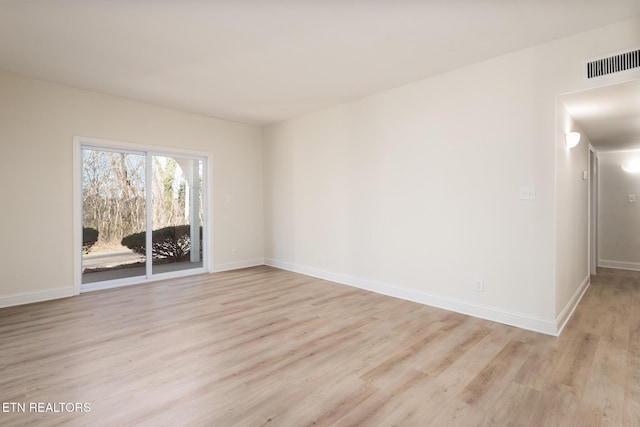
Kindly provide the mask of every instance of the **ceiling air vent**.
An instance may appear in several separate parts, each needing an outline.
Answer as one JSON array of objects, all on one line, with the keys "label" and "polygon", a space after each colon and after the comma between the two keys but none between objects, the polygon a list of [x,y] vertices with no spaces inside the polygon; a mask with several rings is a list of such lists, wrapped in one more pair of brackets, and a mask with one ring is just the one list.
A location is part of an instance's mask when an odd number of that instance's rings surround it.
[{"label": "ceiling air vent", "polygon": [[587,78],[589,79],[640,67],[640,49],[632,51],[596,60],[587,63]]}]

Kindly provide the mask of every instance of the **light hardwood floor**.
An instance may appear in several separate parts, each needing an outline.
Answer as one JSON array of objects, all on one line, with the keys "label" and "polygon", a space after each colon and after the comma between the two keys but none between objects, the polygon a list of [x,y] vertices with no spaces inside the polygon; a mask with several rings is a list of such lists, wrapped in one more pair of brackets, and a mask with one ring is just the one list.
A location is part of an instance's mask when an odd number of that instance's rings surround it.
[{"label": "light hardwood floor", "polygon": [[[0,413],[0,425],[143,426],[304,426],[309,425],[366,426],[598,426],[640,426],[640,274],[613,270],[600,271],[559,339],[267,267],[261,267],[85,294],[72,298],[0,310],[0,402],[25,402],[27,413]],[[89,402],[89,413],[29,413],[29,402]]]}]

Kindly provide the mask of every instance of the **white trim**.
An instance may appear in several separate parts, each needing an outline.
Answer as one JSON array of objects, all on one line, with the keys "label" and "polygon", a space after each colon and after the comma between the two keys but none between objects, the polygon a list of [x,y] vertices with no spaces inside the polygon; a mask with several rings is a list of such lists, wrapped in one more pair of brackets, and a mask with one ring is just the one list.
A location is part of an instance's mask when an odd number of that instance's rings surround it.
[{"label": "white trim", "polygon": [[265,259],[265,264],[274,267],[362,289],[389,296],[419,303],[426,305],[460,313],[541,333],[554,336],[558,335],[557,323],[555,321],[541,318],[522,313],[512,312],[496,307],[482,305],[439,296],[418,291],[400,288],[390,285],[371,281],[347,275],[327,271],[314,268],[271,259]]},{"label": "white trim", "polygon": [[0,308],[28,304],[50,300],[74,296],[74,287],[57,289],[50,290],[19,294],[0,297]]},{"label": "white trim", "polygon": [[589,275],[597,275],[598,237],[597,229],[598,219],[598,201],[599,163],[598,153],[593,146],[589,143],[588,176],[588,226],[589,230],[588,235],[588,253]]},{"label": "white trim", "polygon": [[600,267],[618,269],[640,271],[640,263],[634,262],[628,262],[608,260],[598,260],[598,266]]},{"label": "white trim", "polygon": [[82,160],[81,139],[77,137],[73,137],[73,183],[72,187],[73,195],[73,243],[73,291],[74,295],[79,295],[81,288],[82,266],[82,248],[83,244],[82,221]]},{"label": "white trim", "polygon": [[212,273],[216,272],[220,272],[233,270],[258,266],[265,265],[265,261],[264,258],[254,258],[256,259],[251,259],[221,264],[213,264],[211,271]]},{"label": "white trim", "polygon": [[573,314],[579,303],[584,295],[588,289],[590,285],[590,275],[587,276],[576,290],[571,298],[565,307],[557,317],[556,319],[556,323],[558,326],[556,335],[559,336]]},{"label": "white trim", "polygon": [[144,262],[145,268],[145,275],[147,280],[152,277],[153,257],[153,202],[154,198],[153,191],[153,167],[152,163],[153,155],[150,151],[144,152],[145,172],[145,193],[144,197],[145,201],[145,258]]},{"label": "white trim", "polygon": [[87,146],[87,148],[102,149],[112,149],[121,150],[126,152],[144,155],[145,153],[149,152],[153,155],[166,155],[170,156],[174,155],[205,158],[212,154],[208,152],[192,150],[188,150],[171,146],[161,146],[135,143],[116,140],[111,140],[80,136],[74,136],[74,140],[81,141],[81,145]]},{"label": "white trim", "polygon": [[214,199],[213,178],[213,154],[209,154],[203,161],[203,181],[206,185],[204,190],[201,189],[204,198],[203,209],[203,233],[204,247],[202,247],[203,253],[203,266],[209,273],[213,272],[213,244],[214,240],[213,223],[213,203]]}]

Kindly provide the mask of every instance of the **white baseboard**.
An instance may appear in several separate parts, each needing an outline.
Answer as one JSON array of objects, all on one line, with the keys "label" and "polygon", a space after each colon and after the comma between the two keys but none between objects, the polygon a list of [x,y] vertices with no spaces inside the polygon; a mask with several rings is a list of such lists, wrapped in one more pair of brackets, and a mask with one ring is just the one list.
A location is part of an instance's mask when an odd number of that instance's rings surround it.
[{"label": "white baseboard", "polygon": [[213,264],[212,269],[211,267],[211,272],[220,272],[233,270],[252,267],[258,266],[265,265],[265,261],[264,258],[258,258],[252,259],[239,261],[230,263],[218,264]]},{"label": "white baseboard", "polygon": [[418,291],[400,288],[355,277],[326,271],[314,268],[271,259],[265,259],[265,264],[274,267],[342,284],[347,285],[390,296],[472,316],[549,335],[558,336],[557,323],[551,320],[536,317],[521,313],[512,312],[495,307],[486,306],[468,302],[439,296]]},{"label": "white baseboard", "polygon": [[598,260],[598,267],[629,270],[640,271],[640,263],[630,262],[626,262],[607,260]]},{"label": "white baseboard", "polygon": [[55,289],[51,290],[27,293],[4,296],[0,296],[0,308],[33,303],[62,298],[70,297],[74,295],[74,287],[69,288]]},{"label": "white baseboard", "polygon": [[571,298],[561,313],[557,316],[556,321],[557,326],[558,324],[557,336],[559,336],[566,324],[573,314],[579,303],[582,298],[586,292],[590,285],[590,275],[587,275],[581,284],[576,290]]}]

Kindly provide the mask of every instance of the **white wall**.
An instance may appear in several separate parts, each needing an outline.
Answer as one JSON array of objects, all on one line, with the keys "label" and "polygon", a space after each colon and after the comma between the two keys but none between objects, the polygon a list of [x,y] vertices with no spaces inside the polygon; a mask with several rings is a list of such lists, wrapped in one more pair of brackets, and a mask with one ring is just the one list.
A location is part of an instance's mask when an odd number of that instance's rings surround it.
[{"label": "white wall", "polygon": [[[622,163],[633,158],[640,159],[640,152],[604,153],[599,153],[598,157],[600,161],[599,200],[598,244],[599,266],[634,269],[640,270],[640,174],[628,173],[621,168]],[[636,203],[629,203],[629,194],[636,195]]]},{"label": "white wall", "polygon": [[[0,306],[67,295],[73,291],[73,255],[72,156],[74,135],[160,146],[210,152],[213,156],[213,248],[212,267],[216,270],[263,262],[262,144],[259,128],[182,112],[8,74],[0,72],[0,180],[3,189],[0,216],[3,243],[0,247],[0,265],[2,272],[0,287]],[[237,250],[237,256],[230,255],[232,248]]]},{"label": "white wall", "polygon": [[[590,283],[589,262],[589,183],[588,179],[589,163],[589,149],[590,141],[585,133],[573,120],[562,103],[562,96],[558,97],[556,137],[556,233],[556,300],[557,320],[561,327],[567,321],[571,311]],[[581,138],[578,146],[568,149],[565,143],[565,132],[580,131]],[[583,173],[587,173],[587,180],[583,179]]]},{"label": "white wall", "polygon": [[[270,264],[549,333],[557,333],[559,315],[566,312],[567,295],[573,295],[583,282],[579,266],[564,274],[566,254],[557,252],[571,247],[572,233],[557,232],[556,216],[566,219],[574,209],[569,203],[556,204],[574,185],[564,179],[564,153],[556,148],[559,131],[556,122],[556,95],[640,76],[637,72],[595,82],[584,81],[584,60],[636,46],[640,37],[640,20],[632,20],[514,53],[402,87],[265,128],[265,256]],[[520,186],[536,186],[536,200],[519,200]],[[485,292],[475,292],[472,284],[480,278],[485,280]],[[582,159],[567,171],[568,176],[581,167]],[[556,173],[561,183],[556,194]]]}]

